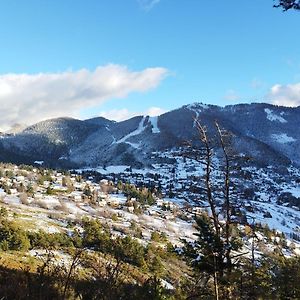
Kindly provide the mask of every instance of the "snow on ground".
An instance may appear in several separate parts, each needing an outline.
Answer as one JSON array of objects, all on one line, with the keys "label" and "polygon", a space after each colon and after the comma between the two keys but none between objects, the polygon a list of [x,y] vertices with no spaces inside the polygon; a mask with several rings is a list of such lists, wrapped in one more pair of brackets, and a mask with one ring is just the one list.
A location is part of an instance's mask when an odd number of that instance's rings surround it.
[{"label": "snow on ground", "polygon": [[[271,229],[275,229],[286,234],[294,233],[299,228],[300,230],[300,212],[288,207],[281,206],[270,202],[265,202],[251,201],[252,206],[257,208],[262,213],[255,213],[247,212],[247,215],[250,216],[249,220],[251,224],[251,217],[258,223],[259,222],[263,224],[267,224]],[[272,214],[270,218],[262,216],[266,211]]]},{"label": "snow on ground", "polygon": [[261,191],[259,192],[255,192],[256,195],[260,197],[259,198],[263,201],[265,201],[265,202],[270,200],[270,195],[268,193]]},{"label": "snow on ground", "polygon": [[193,127],[196,127],[196,123],[199,117],[199,113],[197,109],[192,105],[189,105],[188,108],[189,109],[193,112],[195,113],[195,117],[194,117],[195,119],[194,120]]},{"label": "snow on ground", "polygon": [[149,117],[149,121],[151,122],[152,128],[152,133],[157,134],[155,133],[160,133],[160,129],[159,129],[157,124],[158,118],[157,116],[153,117]]},{"label": "snow on ground", "polygon": [[[53,254],[53,261],[56,265],[70,267],[72,261],[72,257],[68,254],[67,254],[62,251],[56,250],[52,250],[51,253],[52,256]],[[34,257],[41,258],[41,259],[45,257],[50,254],[49,250],[39,249],[32,249],[34,250],[29,250],[28,254]]]},{"label": "snow on ground", "polygon": [[124,173],[126,169],[130,168],[130,166],[128,165],[117,165],[115,166],[107,166],[104,170],[104,168],[100,166],[96,168],[89,168],[89,167],[81,169],[76,169],[76,172],[81,173],[85,171],[95,171],[105,175],[113,173],[117,174],[122,173]]},{"label": "snow on ground", "polygon": [[[48,213],[44,213],[49,211],[48,210],[42,209],[43,211],[30,207],[24,205],[20,205],[19,215],[17,219],[21,221],[22,226],[27,226],[25,227],[29,230],[36,231],[40,230],[44,231],[48,233],[58,233],[65,229],[67,225],[67,223],[53,219],[49,220]],[[51,212],[50,210],[49,213]]]},{"label": "snow on ground", "polygon": [[[143,132],[145,128],[144,126],[144,122],[146,117],[144,116],[143,116],[139,124],[137,129],[132,132],[128,134],[119,140],[115,142],[118,143],[127,143],[132,145],[132,144],[132,143],[127,142],[127,140],[131,137],[138,135]],[[136,145],[133,147],[138,148],[138,146],[137,144],[133,144],[134,145]]]},{"label": "snow on ground", "polygon": [[136,149],[137,149],[141,146],[140,145],[139,143],[134,143],[126,141],[125,143],[129,144],[130,146]]},{"label": "snow on ground", "polygon": [[294,253],[298,256],[300,256],[300,249],[299,245],[295,244],[296,248],[295,246]]},{"label": "snow on ground", "polygon": [[276,115],[273,111],[267,108],[265,109],[264,110],[267,115],[267,119],[271,121],[277,121],[281,123],[287,123],[287,121],[281,116]]},{"label": "snow on ground", "polygon": [[[194,234],[196,231],[194,227],[192,222],[185,221],[177,218],[170,220],[164,218],[160,216],[150,215],[146,214],[138,215],[131,213],[125,210],[116,209],[108,207],[105,210],[111,214],[115,214],[120,216],[117,222],[113,222],[110,218],[104,217],[99,217],[110,224],[117,224],[123,227],[129,227],[132,221],[136,222],[142,230],[143,232],[144,239],[149,240],[151,237],[151,232],[155,231],[164,232],[168,237],[171,243],[178,245],[182,245],[181,239],[194,240],[195,236]],[[159,208],[157,211],[161,211]],[[153,209],[155,207],[150,207]]]},{"label": "snow on ground", "polygon": [[174,288],[174,286],[167,281],[163,279],[160,279],[161,285],[165,288],[169,290],[173,290]]},{"label": "snow on ground", "polygon": [[205,104],[201,103],[195,103],[185,106],[191,111],[195,113],[195,117],[194,117],[195,119],[193,125],[193,127],[196,127],[196,120],[200,119],[199,118],[199,111],[200,113],[202,109],[204,110],[209,108],[209,106]]},{"label": "snow on ground", "polygon": [[202,103],[195,102],[195,103],[190,104],[186,106],[188,109],[193,110],[197,109],[198,110],[200,109],[201,111],[201,107],[203,109],[208,109],[209,107],[209,105]]},{"label": "snow on ground", "polygon": [[168,232],[170,241],[174,244],[181,244],[180,240],[181,238],[189,240],[195,240],[196,237],[195,234],[197,232],[193,226],[193,224],[179,219],[177,219],[173,221],[168,220],[170,221],[167,222],[166,231]]},{"label": "snow on ground", "polygon": [[76,216],[77,215],[81,215],[86,214],[86,212],[75,204],[74,202],[65,202],[64,204],[68,212],[68,213],[72,214]]},{"label": "snow on ground", "polygon": [[112,133],[111,128],[110,130],[109,126],[105,126],[106,130],[110,132],[113,139],[112,143],[110,144],[114,144],[116,142],[116,138],[115,137]]},{"label": "snow on ground", "polygon": [[179,206],[181,206],[186,203],[186,200],[175,198],[170,198],[166,197],[165,196],[164,201],[173,203]]},{"label": "snow on ground", "polygon": [[122,194],[110,194],[108,197],[109,200],[112,201],[116,201],[120,203],[121,204],[125,204],[127,200],[127,197]]},{"label": "snow on ground", "polygon": [[43,203],[48,209],[53,209],[57,206],[61,205],[60,202],[57,198],[58,197],[48,196],[43,196],[39,201]]},{"label": "snow on ground", "polygon": [[112,209],[108,208],[108,211],[110,211],[116,214],[120,213],[121,212],[122,216],[122,220],[123,218],[124,222],[130,222],[132,221],[139,222],[140,218],[138,215],[130,213],[130,212],[123,210],[122,211],[116,209]]},{"label": "snow on ground", "polygon": [[288,192],[290,193],[295,197],[300,198],[300,187],[290,187],[286,189],[285,188],[284,192]]},{"label": "snow on ground", "polygon": [[35,224],[39,230],[40,229],[48,233],[59,233],[60,231],[58,227],[51,225],[46,221],[46,219],[44,220],[39,220],[35,222]]},{"label": "snow on ground", "polygon": [[280,133],[282,134],[273,134],[271,135],[272,139],[276,140],[277,142],[282,144],[294,142],[297,140],[295,139],[294,138],[289,136],[285,133]]},{"label": "snow on ground", "polygon": [[8,204],[12,204],[16,205],[21,204],[21,202],[19,198],[20,197],[18,197],[14,195],[6,195],[6,196],[3,201],[4,203]]},{"label": "snow on ground", "polygon": [[79,205],[80,209],[85,212],[91,215],[95,215],[97,213],[96,209],[95,209],[90,206],[86,204],[82,204],[84,205]]},{"label": "snow on ground", "polygon": [[[203,167],[200,163],[195,165],[195,162],[190,159],[179,156],[174,155],[173,151],[165,151],[167,152],[160,153],[160,157],[165,158],[176,159],[176,164],[170,164],[167,163],[163,164],[152,164],[152,168],[146,168],[140,169],[132,168],[130,173],[135,174],[147,175],[148,174],[159,174],[168,178],[173,178],[174,176],[178,179],[186,179],[190,176],[202,176],[204,173]],[[88,167],[80,169],[76,169],[76,172],[81,173],[84,171],[95,171],[100,173],[104,175],[112,174],[113,173],[117,174],[129,172],[127,170],[131,167],[128,165],[113,165],[105,167],[105,169],[101,166],[93,168]],[[158,155],[158,152],[153,152],[152,155]],[[216,158],[213,163],[217,163]],[[174,168],[175,173],[171,173]]]},{"label": "snow on ground", "polygon": [[179,245],[183,243],[179,239],[195,240],[195,235],[193,234],[197,231],[194,228],[192,223],[184,221],[179,219],[171,220],[167,220],[156,216],[142,215],[139,219],[139,223],[145,226],[152,231],[157,231],[166,233],[171,243]]}]

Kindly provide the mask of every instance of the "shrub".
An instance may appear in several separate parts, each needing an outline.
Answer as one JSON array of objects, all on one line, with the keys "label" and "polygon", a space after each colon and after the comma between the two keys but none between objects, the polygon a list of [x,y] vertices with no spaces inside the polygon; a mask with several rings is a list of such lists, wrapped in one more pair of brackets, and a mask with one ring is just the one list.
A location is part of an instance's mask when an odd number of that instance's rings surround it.
[{"label": "shrub", "polygon": [[0,246],[2,250],[22,250],[27,251],[30,247],[30,241],[27,236],[26,232],[20,228],[13,222],[7,221],[8,220],[3,220],[1,221],[0,232]]}]

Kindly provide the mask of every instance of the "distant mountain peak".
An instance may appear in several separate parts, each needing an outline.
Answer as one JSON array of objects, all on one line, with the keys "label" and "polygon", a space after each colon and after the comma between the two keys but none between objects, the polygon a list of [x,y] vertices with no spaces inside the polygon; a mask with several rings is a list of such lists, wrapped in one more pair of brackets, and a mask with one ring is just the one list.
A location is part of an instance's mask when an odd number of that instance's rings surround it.
[{"label": "distant mountain peak", "polygon": [[99,116],[100,117],[95,117],[84,120],[84,122],[96,125],[101,125],[99,126],[105,125],[103,126],[108,125],[114,123],[116,123],[116,121],[110,120],[106,118]]}]

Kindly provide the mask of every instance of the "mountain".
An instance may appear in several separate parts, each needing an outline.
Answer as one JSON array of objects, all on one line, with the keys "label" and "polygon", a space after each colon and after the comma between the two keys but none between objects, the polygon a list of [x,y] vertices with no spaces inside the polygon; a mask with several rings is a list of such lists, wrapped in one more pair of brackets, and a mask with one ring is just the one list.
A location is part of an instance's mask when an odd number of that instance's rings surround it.
[{"label": "mountain", "polygon": [[233,144],[237,152],[253,158],[252,162],[259,166],[276,165],[286,166],[291,165],[300,166],[300,132],[298,125],[300,121],[300,107],[292,108],[276,106],[269,104],[260,103],[232,105],[223,107],[194,103],[166,113],[158,117],[138,116],[122,122],[116,122],[99,117],[83,121],[70,118],[63,118],[53,119],[37,123],[13,134],[2,135],[0,141],[0,159],[4,161],[34,163],[34,161],[43,161],[45,165],[55,167],[68,167],[72,168],[88,166],[93,167],[113,165],[129,165],[139,168],[148,167],[158,162],[151,153],[158,151],[163,152],[183,146],[188,141],[197,141],[197,132],[193,119],[198,118],[202,124],[208,127],[209,133],[213,136],[213,124],[216,119],[220,126],[233,134]]}]

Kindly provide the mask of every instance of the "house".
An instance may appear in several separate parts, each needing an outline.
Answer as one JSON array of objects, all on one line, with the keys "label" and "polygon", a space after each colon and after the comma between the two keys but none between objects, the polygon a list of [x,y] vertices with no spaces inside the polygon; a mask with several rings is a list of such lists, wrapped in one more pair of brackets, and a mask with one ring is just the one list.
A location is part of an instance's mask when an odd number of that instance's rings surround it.
[{"label": "house", "polygon": [[127,208],[128,212],[133,213],[135,208],[133,207],[135,206],[128,206]]},{"label": "house", "polygon": [[106,206],[107,204],[108,195],[104,193],[100,192],[98,195],[97,202],[98,205],[102,207]]},{"label": "house", "polygon": [[199,216],[199,215],[203,214],[203,208],[199,207],[194,207],[192,208],[192,212],[195,216]]},{"label": "house", "polygon": [[107,179],[104,179],[100,180],[100,185],[108,185],[109,181]]},{"label": "house", "polygon": [[156,205],[159,207],[161,207],[163,205],[164,201],[163,199],[157,199],[156,201]]}]

